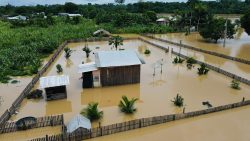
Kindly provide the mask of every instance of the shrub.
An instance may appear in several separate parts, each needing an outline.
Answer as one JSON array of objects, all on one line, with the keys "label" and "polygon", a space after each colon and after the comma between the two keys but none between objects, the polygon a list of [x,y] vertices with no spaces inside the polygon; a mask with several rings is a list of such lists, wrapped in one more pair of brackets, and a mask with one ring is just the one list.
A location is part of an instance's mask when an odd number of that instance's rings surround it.
[{"label": "shrub", "polygon": [[62,73],[63,71],[63,69],[61,65],[59,64],[56,65],[57,71],[57,73]]},{"label": "shrub", "polygon": [[176,64],[181,63],[179,64],[183,63],[184,59],[180,59],[182,58],[176,56],[174,59],[174,61],[172,63]]},{"label": "shrub", "polygon": [[39,99],[43,98],[43,94],[42,96],[43,92],[44,91],[37,89],[35,90],[34,90],[27,95],[27,99]]},{"label": "shrub", "polygon": [[236,80],[232,80],[231,84],[231,88],[236,89],[238,89],[239,91],[240,87],[240,83]]},{"label": "shrub", "polygon": [[89,103],[87,107],[86,108],[82,110],[80,114],[84,116],[85,116],[92,121],[97,120],[101,118],[102,118],[103,114],[103,111],[99,111],[98,108],[98,103],[96,103],[92,102],[94,103]]},{"label": "shrub", "polygon": [[144,52],[144,54],[149,55],[147,54],[151,54],[151,51],[148,49],[147,48]]},{"label": "shrub", "polygon": [[122,96],[122,100],[120,101],[119,105],[118,105],[121,111],[125,113],[130,114],[134,113],[136,111],[136,107],[135,109],[134,106],[135,102],[139,99],[135,98],[133,98],[130,100],[126,97],[128,96]]},{"label": "shrub", "polygon": [[175,106],[182,107],[184,103],[184,98],[182,98],[178,93],[177,95],[172,102],[173,102]]},{"label": "shrub", "polygon": [[198,73],[199,75],[203,75],[207,74],[209,70],[203,62],[200,66],[200,68],[198,68]]}]

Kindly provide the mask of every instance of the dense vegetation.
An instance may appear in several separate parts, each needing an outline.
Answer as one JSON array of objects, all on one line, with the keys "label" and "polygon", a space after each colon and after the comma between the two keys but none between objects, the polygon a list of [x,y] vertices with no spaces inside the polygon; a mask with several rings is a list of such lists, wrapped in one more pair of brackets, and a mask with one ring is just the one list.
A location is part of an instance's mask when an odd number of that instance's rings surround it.
[{"label": "dense vegetation", "polygon": [[[91,18],[91,19],[95,18],[98,14],[103,12],[104,11],[109,11],[113,13],[118,13],[121,11],[126,11],[130,13],[142,13],[148,11],[154,11],[157,13],[173,13],[177,11],[178,10],[189,10],[186,3],[176,2],[140,2],[138,3],[123,5],[108,4],[100,5],[96,4],[94,5],[90,4],[86,5],[77,5],[70,3],[68,3],[64,5],[46,5],[26,6],[16,7],[11,5],[1,6],[0,9],[0,13],[3,15],[28,15],[31,13],[37,13],[42,12],[56,14],[60,12],[74,13],[78,13],[82,14],[86,18]],[[207,5],[208,9],[213,13],[220,14],[243,14],[250,6],[250,4],[249,0],[244,1],[236,0],[218,0],[216,1],[203,1],[202,3]],[[192,2],[193,1],[197,1],[195,0],[188,0]]]},{"label": "dense vegetation", "polygon": [[249,36],[250,34],[250,11],[249,9],[241,19],[241,25],[245,30],[248,34]]},{"label": "dense vegetation", "polygon": [[14,76],[31,75],[37,72],[39,68],[42,64],[41,59],[54,51],[63,41],[74,38],[83,38],[90,37],[97,28],[93,22],[89,20],[82,20],[81,24],[75,25],[65,23],[63,20],[58,20],[55,24],[46,28],[36,27],[38,26],[32,26],[16,28],[11,28],[11,24],[7,22],[0,22],[0,82],[6,83],[10,80],[9,76]]}]

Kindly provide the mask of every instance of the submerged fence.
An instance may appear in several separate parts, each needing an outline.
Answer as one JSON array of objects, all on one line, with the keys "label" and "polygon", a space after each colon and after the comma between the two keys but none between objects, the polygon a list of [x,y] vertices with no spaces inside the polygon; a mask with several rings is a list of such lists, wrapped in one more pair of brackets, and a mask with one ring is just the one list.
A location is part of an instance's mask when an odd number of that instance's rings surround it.
[{"label": "submerged fence", "polygon": [[[58,115],[54,116],[49,116],[36,118],[36,120],[35,124],[28,128],[30,129],[44,127],[49,126],[53,126],[64,125],[64,122],[63,115]],[[16,122],[9,122],[11,123],[6,123],[4,126],[0,127],[0,134],[2,133],[6,133],[18,131],[18,126],[17,128]]]},{"label": "submerged fence", "polygon": [[236,103],[220,106],[191,112],[179,114],[175,114],[159,116],[137,119],[125,122],[99,127],[88,130],[80,129],[73,133],[64,133],[56,135],[48,136],[31,140],[32,141],[77,141],[98,137],[117,133],[131,130],[141,128],[158,124],[160,124],[173,121],[187,118],[194,117],[211,113],[232,109],[243,106],[250,105],[250,100],[246,100],[248,101],[243,101]]},{"label": "submerged fence", "polygon": [[[15,114],[18,108],[23,100],[30,92],[35,85],[39,80],[40,78],[53,63],[57,57],[62,51],[67,44],[69,43],[78,42],[82,42],[86,41],[90,42],[95,41],[106,41],[109,39],[107,38],[90,38],[86,39],[74,39],[63,42],[57,49],[54,53],[52,57],[49,60],[38,72],[33,78],[31,81],[25,88],[21,93],[18,98],[14,101],[11,107],[4,112],[0,118],[0,127],[4,126],[4,125],[10,118],[13,114]],[[138,38],[126,38],[123,40],[131,40],[136,39]]]},{"label": "submerged fence", "polygon": [[152,39],[153,39],[163,42],[171,44],[178,46],[179,46],[189,49],[200,52],[212,55],[223,58],[235,61],[246,64],[249,64],[250,66],[250,60],[246,60],[241,58],[238,58],[234,57],[219,53],[215,52],[202,49],[198,48],[188,45],[178,43],[170,41],[165,39],[157,38],[151,35],[145,35],[147,34],[143,35],[141,35]]},{"label": "submerged fence", "polygon": [[[247,79],[239,76],[235,74],[229,72],[214,66],[198,60],[196,60],[197,62],[197,64],[201,64],[203,63],[210,69],[217,72],[227,76],[228,77],[229,77],[236,80],[246,84],[249,85],[250,85],[250,80]],[[138,38],[142,41],[157,47],[167,51],[170,49],[165,47],[164,47],[151,42],[141,38]],[[173,51],[173,47],[171,52],[176,55],[180,55],[179,56],[186,59],[189,58],[189,57],[182,54],[180,54],[177,52]]]}]

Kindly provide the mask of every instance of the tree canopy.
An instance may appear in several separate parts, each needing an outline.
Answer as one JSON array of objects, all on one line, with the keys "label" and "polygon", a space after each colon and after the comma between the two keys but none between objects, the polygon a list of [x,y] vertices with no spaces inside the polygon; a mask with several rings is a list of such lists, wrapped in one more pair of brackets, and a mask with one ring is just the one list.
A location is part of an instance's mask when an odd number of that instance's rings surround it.
[{"label": "tree canopy", "polygon": [[[220,39],[224,38],[225,32],[225,30],[226,20],[222,18],[211,18],[213,19],[208,19],[210,20],[206,22],[208,23],[205,23],[204,27],[201,28],[199,34],[204,38],[210,40],[214,40],[216,42]],[[230,38],[231,39],[235,33],[234,24],[232,24],[230,20],[227,20],[227,29],[226,38]]]},{"label": "tree canopy", "polygon": [[248,10],[245,15],[241,18],[241,26],[244,28],[248,35],[250,35],[250,10]]}]

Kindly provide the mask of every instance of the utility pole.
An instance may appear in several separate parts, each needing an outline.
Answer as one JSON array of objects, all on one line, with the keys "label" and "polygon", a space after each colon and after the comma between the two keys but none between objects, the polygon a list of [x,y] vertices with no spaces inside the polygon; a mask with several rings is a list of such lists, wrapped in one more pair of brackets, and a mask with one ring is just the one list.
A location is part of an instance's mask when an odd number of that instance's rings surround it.
[{"label": "utility pole", "polygon": [[227,28],[228,24],[227,26],[228,20],[227,18],[226,20],[224,34],[224,38],[223,47],[225,47],[226,43],[227,32]]}]

